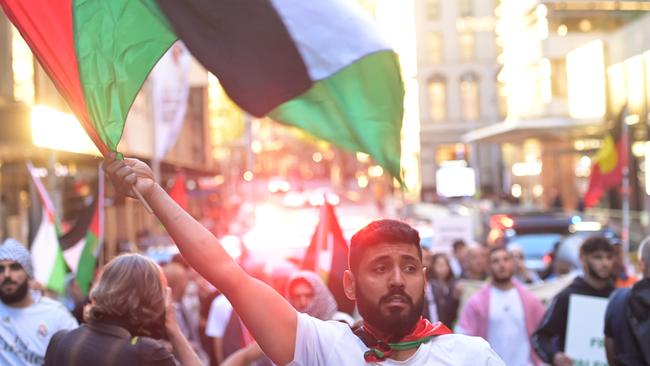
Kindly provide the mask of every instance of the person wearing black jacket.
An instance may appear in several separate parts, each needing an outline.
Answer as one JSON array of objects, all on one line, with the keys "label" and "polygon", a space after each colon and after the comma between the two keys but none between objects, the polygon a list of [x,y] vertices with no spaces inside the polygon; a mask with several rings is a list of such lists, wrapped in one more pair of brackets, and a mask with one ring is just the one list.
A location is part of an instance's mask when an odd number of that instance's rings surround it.
[{"label": "person wearing black jacket", "polygon": [[630,288],[622,288],[615,291],[611,296],[605,315],[605,345],[608,363],[613,366],[646,366],[650,365],[650,306],[650,236],[641,243],[638,254],[639,264],[643,277]]},{"label": "person wearing black jacket", "polygon": [[564,353],[568,311],[570,296],[574,294],[607,298],[614,289],[611,279],[611,275],[613,268],[613,248],[607,237],[593,236],[585,240],[580,249],[580,257],[584,271],[584,276],[578,277],[566,288],[559,293],[553,300],[531,339],[534,349],[543,361],[556,366],[572,366],[572,360]]}]

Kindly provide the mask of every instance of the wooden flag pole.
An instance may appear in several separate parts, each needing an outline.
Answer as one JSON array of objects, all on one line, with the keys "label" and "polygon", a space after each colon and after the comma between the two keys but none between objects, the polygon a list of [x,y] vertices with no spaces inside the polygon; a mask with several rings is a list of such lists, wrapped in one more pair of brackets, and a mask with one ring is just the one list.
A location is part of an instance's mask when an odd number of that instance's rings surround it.
[{"label": "wooden flag pole", "polygon": [[152,209],[141,194],[137,189],[136,187],[133,187],[132,191],[140,202],[142,203],[146,211],[150,214],[154,214],[153,210]]}]

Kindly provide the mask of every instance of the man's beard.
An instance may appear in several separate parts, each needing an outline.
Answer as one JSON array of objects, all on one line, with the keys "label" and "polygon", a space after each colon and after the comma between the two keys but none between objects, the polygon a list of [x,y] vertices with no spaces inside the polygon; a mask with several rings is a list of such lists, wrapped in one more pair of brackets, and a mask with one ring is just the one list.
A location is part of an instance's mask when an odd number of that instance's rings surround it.
[{"label": "man's beard", "polygon": [[[378,304],[375,304],[364,295],[358,286],[356,288],[357,300],[356,300],[359,312],[363,318],[370,326],[388,337],[388,342],[397,342],[412,331],[419,319],[421,315],[423,307],[423,296],[420,297],[416,303],[401,289],[396,289],[392,290],[381,298]],[[399,295],[406,299],[409,304],[410,308],[406,314],[393,313],[387,316],[382,315],[380,307],[382,303],[394,295]]]},{"label": "man's beard", "polygon": [[[22,301],[28,294],[29,287],[28,286],[28,280],[26,280],[21,284],[19,285],[13,293],[6,293],[0,289],[0,299],[3,303],[8,304],[13,304]],[[13,282],[13,281],[9,280],[5,280],[2,285]]]},{"label": "man's beard", "polygon": [[492,279],[494,283],[499,284],[505,284],[511,281],[513,274],[511,271],[509,274],[502,276],[498,276],[495,274],[493,274]]},{"label": "man's beard", "polygon": [[604,281],[605,280],[611,279],[614,271],[610,271],[610,275],[604,277],[599,275],[597,271],[591,266],[589,262],[587,262],[586,265],[587,273],[592,277],[598,280]]}]

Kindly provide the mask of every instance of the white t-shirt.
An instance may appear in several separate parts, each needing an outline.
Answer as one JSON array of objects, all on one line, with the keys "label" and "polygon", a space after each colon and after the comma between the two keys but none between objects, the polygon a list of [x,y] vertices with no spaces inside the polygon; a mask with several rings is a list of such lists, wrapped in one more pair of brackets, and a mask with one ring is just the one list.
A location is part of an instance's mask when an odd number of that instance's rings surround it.
[{"label": "white t-shirt", "polygon": [[206,325],[205,334],[210,337],[223,338],[226,329],[232,314],[233,308],[232,306],[225,296],[219,294],[212,302],[210,308]]},{"label": "white t-shirt", "polygon": [[532,365],[530,359],[530,346],[526,329],[523,305],[516,288],[512,288],[506,291],[491,286],[490,293],[488,335],[488,341],[497,354],[502,358],[507,365],[512,366],[527,366]]},{"label": "white t-shirt", "polygon": [[51,336],[60,330],[77,328],[78,324],[76,320],[70,313],[63,304],[34,292],[32,295],[34,303],[30,306],[25,308],[17,308],[8,306],[0,301],[0,365],[42,365]]},{"label": "white t-shirt", "polygon": [[368,349],[360,339],[354,335],[349,326],[335,321],[324,321],[299,313],[298,318],[294,359],[289,365],[295,366],[346,365],[417,366],[422,365],[485,366],[501,366],[505,365],[497,355],[482,338],[454,334],[437,336],[427,343],[421,345],[415,354],[406,361],[397,361],[388,359],[379,363],[365,363],[363,355]]}]

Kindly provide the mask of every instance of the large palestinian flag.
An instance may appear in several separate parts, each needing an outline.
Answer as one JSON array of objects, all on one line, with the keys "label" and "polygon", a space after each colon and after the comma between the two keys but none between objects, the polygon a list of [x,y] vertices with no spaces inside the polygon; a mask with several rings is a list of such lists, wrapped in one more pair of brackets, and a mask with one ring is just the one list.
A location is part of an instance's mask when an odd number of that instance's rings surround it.
[{"label": "large palestinian flag", "polygon": [[210,1],[154,0],[0,0],[0,4],[26,40],[102,153],[116,149],[130,105],[152,67],[178,35],[197,59],[218,78],[231,98],[246,111],[256,116],[267,115],[278,121],[295,126],[346,149],[368,153],[395,177],[400,178],[400,135],[403,110],[403,88],[396,55],[382,38],[360,6],[351,0],[216,0]]}]

